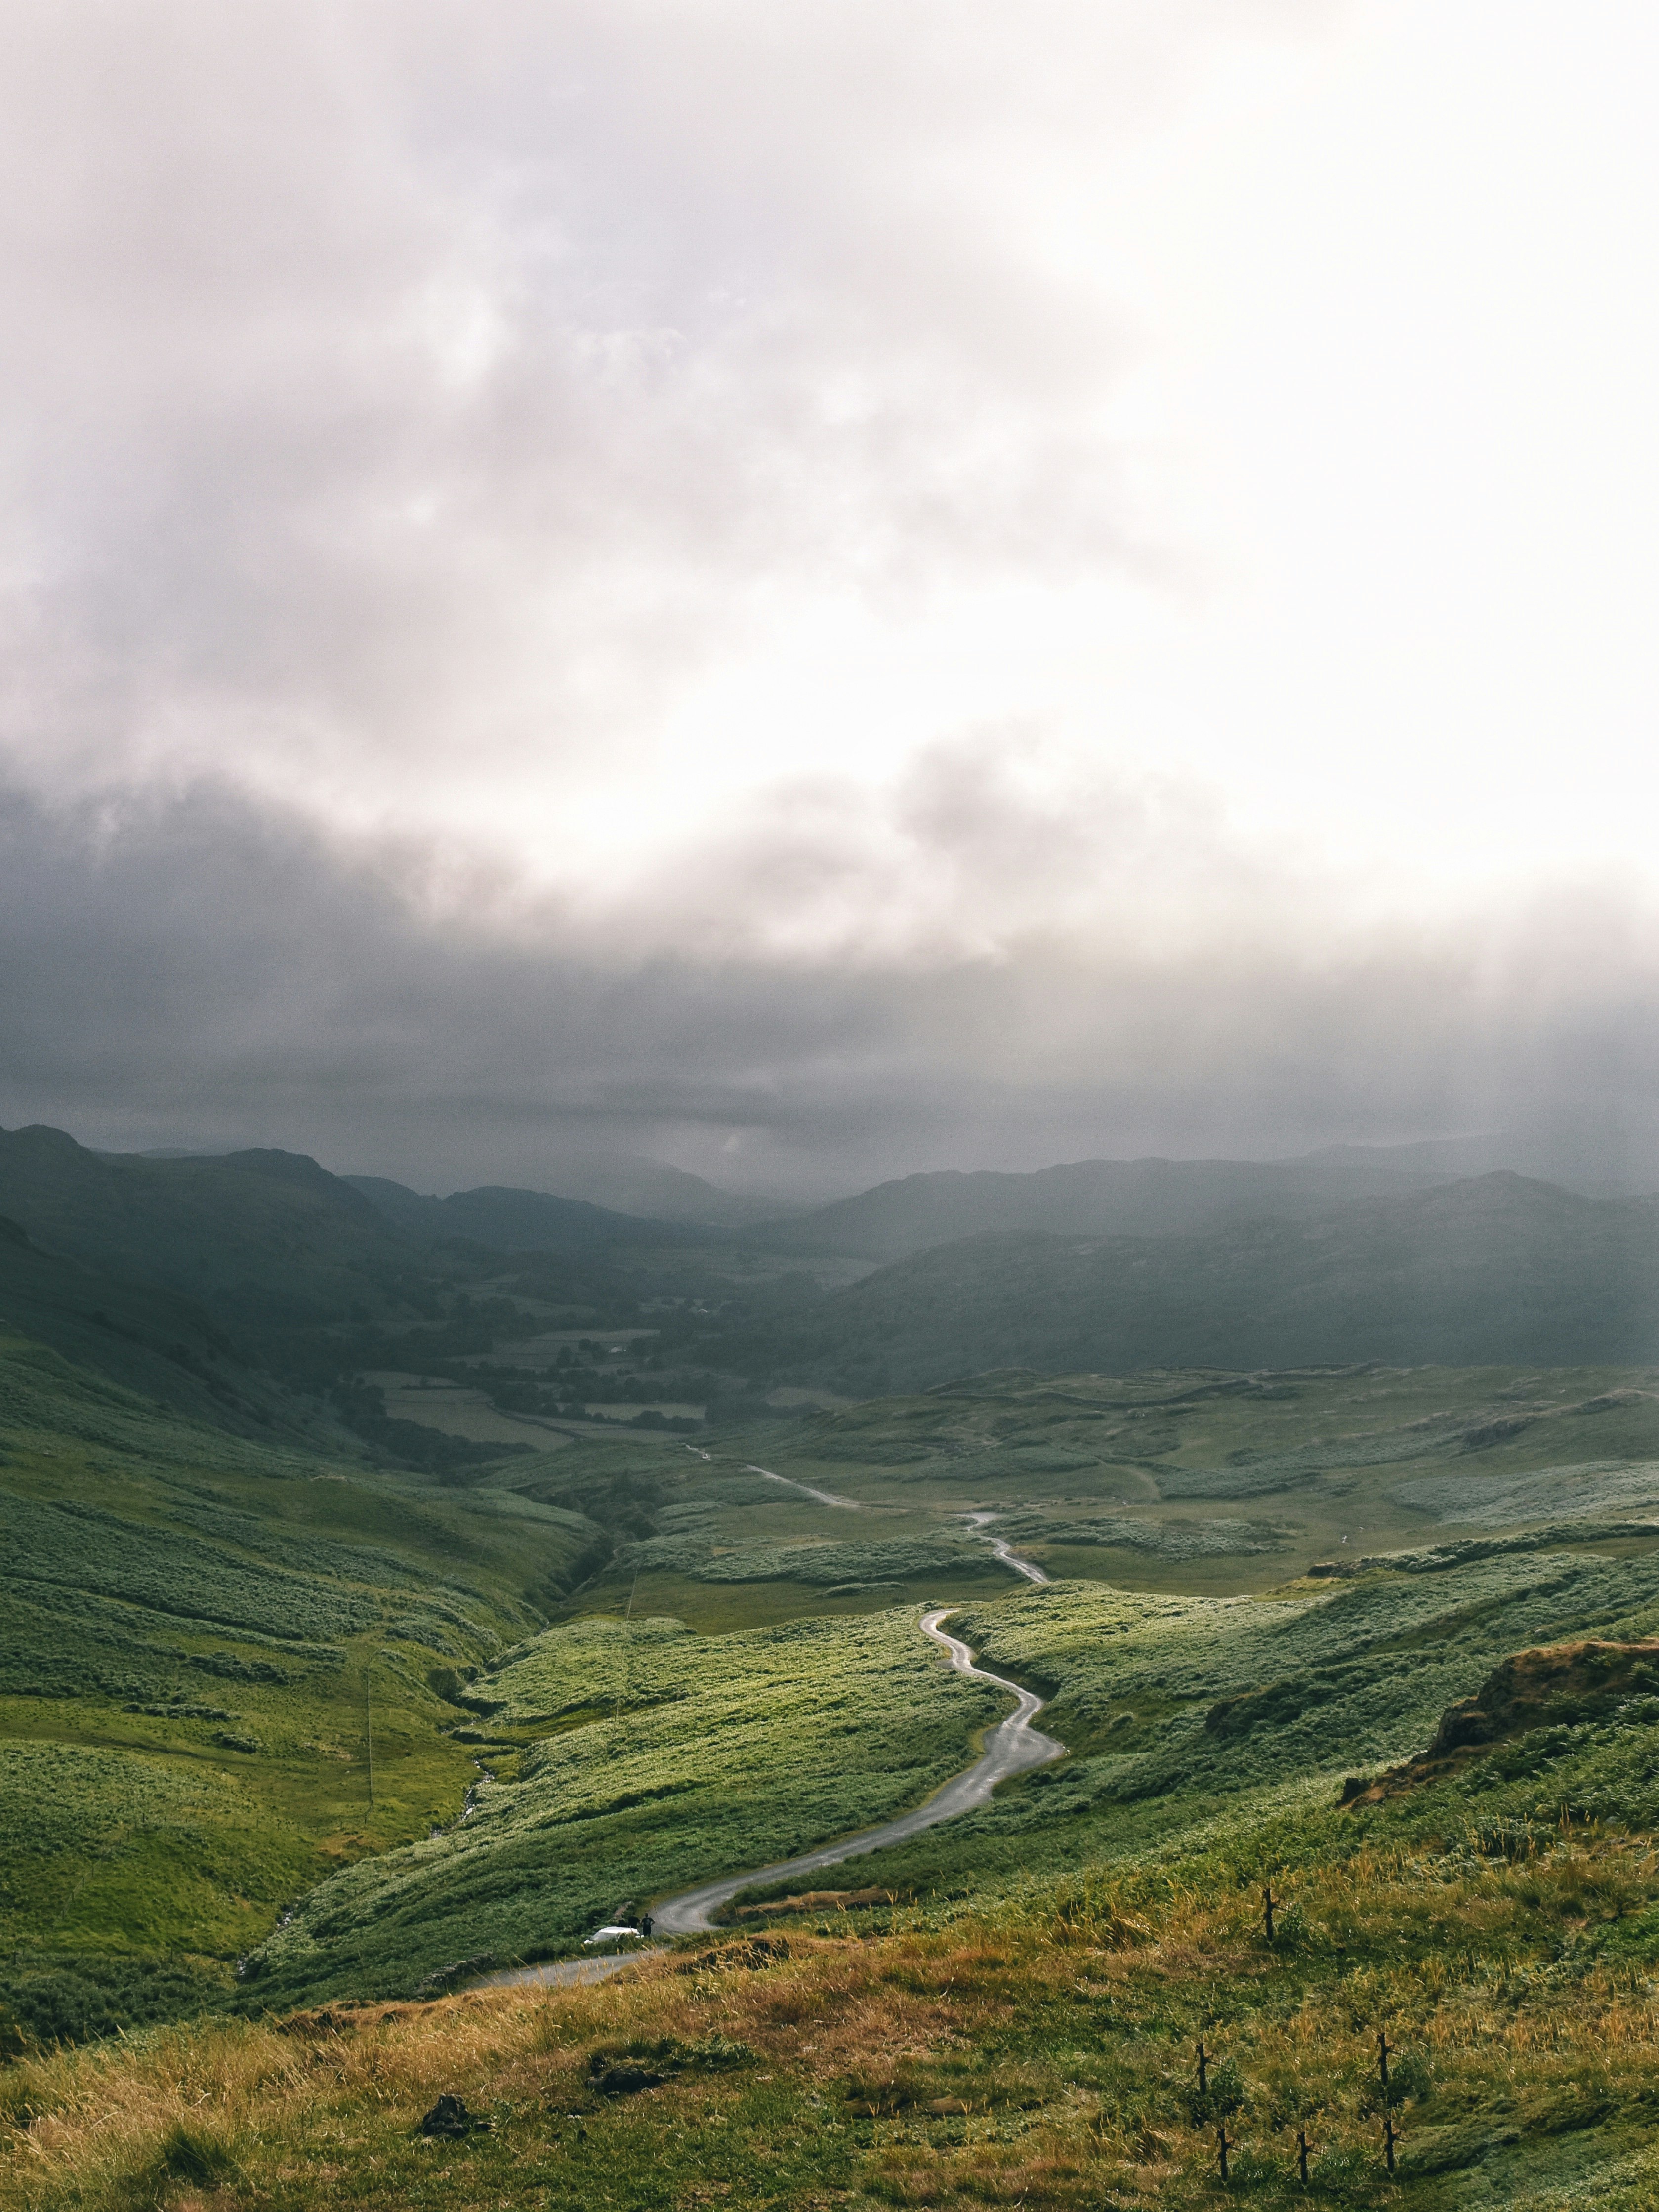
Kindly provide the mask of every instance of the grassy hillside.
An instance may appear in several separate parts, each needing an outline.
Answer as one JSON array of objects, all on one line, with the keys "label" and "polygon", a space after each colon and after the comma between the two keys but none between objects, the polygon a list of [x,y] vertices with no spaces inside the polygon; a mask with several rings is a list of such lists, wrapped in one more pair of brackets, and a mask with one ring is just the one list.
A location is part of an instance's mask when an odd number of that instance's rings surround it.
[{"label": "grassy hillside", "polygon": [[418,1275],[407,1243],[359,1194],[303,1156],[265,1150],[203,1159],[102,1156],[86,1150],[60,1131],[37,1127],[0,1134],[0,1212],[20,1223],[42,1248],[125,1279],[154,1283],[199,1301],[246,1325],[337,1317],[392,1299]]},{"label": "grassy hillside", "polygon": [[[1442,1712],[1512,1649],[1567,1633],[1641,1634],[1659,1620],[1659,1525],[1631,1516],[1659,1500],[1654,1396],[1624,1375],[1390,1374],[1006,1381],[920,1402],[871,1406],[804,1424],[816,1455],[787,1460],[819,1498],[699,1451],[657,1459],[639,1534],[565,1608],[572,1621],[533,1639],[470,1686],[499,1776],[465,1829],[356,1869],[325,1886],[265,1949],[261,1997],[404,1995],[443,1965],[569,1951],[600,1918],[721,1869],[759,1863],[871,1823],[941,1779],[985,1713],[944,1674],[915,1629],[916,1601],[955,1597],[969,1636],[997,1664],[1053,1696],[1052,1723],[1073,1757],[1000,1793],[992,1807],[872,1863],[872,1879],[912,1892],[957,1896],[1025,1869],[1128,1856],[1204,1830],[1221,1803],[1246,1818],[1423,1747]],[[959,1516],[987,1481],[1024,1488],[994,1518],[1060,1568],[1078,1550],[1139,1558],[1149,1583],[1232,1579],[1255,1596],[1166,1595],[1100,1579],[1018,1586]],[[1376,1558],[1357,1544],[1323,1576],[1307,1576],[1307,1517],[1328,1510],[1334,1484],[1343,1515],[1375,1533],[1405,1524],[1418,1540]],[[1152,1495],[1103,1513],[1097,1492],[1129,1472],[1100,1455],[1131,1443]],[[638,1613],[672,1577],[691,1621],[725,1632],[715,1640]],[[755,1590],[759,1612],[718,1611],[720,1599]],[[1595,1457],[1562,1466],[1560,1437]]]},{"label": "grassy hillside", "polygon": [[1659,1340],[1659,1200],[1595,1200],[1504,1173],[1407,1197],[1364,1200],[1301,1221],[1267,1218],[1195,1237],[993,1234],[929,1249],[837,1291],[798,1318],[732,1335],[719,1355],[726,1364],[780,1382],[825,1387],[860,1397],[927,1388],[963,1375],[1007,1365],[1122,1374],[1152,1366],[1275,1367],[1372,1359],[1406,1364],[1648,1359]]},{"label": "grassy hillside", "polygon": [[[1217,2127],[1227,2137],[1231,2193],[1267,2207],[1303,2203],[1446,2212],[1497,2203],[1536,2212],[1647,2212],[1659,2193],[1654,2136],[1659,1892],[1644,1798],[1608,1819],[1604,1800],[1639,1791],[1659,1725],[1659,1674],[1647,1644],[1634,1657],[1574,1650],[1488,1686],[1489,1716],[1517,1731],[1471,1752],[1461,1775],[1345,1810],[1322,1785],[1248,1804],[1216,1798],[1208,1823],[1114,1856],[1073,1845],[1060,1867],[994,1869],[969,1897],[936,1893],[863,1915],[817,1908],[771,1921],[764,1951],[744,1936],[694,1946],[595,1990],[507,1992],[156,2031],[94,2052],[25,2058],[0,2078],[14,2126],[0,2142],[0,2202],[40,2211],[144,2203],[291,2208],[612,2204],[651,2212],[734,2197],[790,2207],[1195,2207],[1218,2201]],[[460,2096],[487,2131],[434,2143],[416,2125],[441,2094]],[[1051,1653],[1083,1627],[1073,1592],[1019,1600],[1026,1635],[1048,1607]],[[580,1690],[586,1669],[532,1665],[522,1715]],[[1284,1613],[1302,1624],[1364,1597],[1349,1589]]]},{"label": "grassy hillside", "polygon": [[605,1257],[617,1234],[654,1239],[657,1229],[577,1204],[565,1210],[602,1224],[580,1249],[507,1257],[451,1224],[441,1243],[405,1230],[351,1185],[301,1156],[266,1150],[204,1159],[99,1156],[49,1127],[0,1133],[0,1326],[50,1344],[72,1360],[219,1425],[416,1469],[457,1469],[492,1457],[422,1425],[391,1417],[362,1370],[435,1367],[570,1318],[601,1326],[633,1319],[644,1283],[630,1284]]},{"label": "grassy hillside", "polygon": [[453,1820],[476,1774],[472,1753],[443,1731],[465,1717],[452,1702],[459,1679],[535,1626],[604,1544],[600,1529],[577,1512],[483,1487],[459,1492],[333,1468],[314,1456],[234,1438],[70,1365],[45,1346],[0,1342],[0,2012],[9,1973],[33,1984],[46,1970],[15,1966],[19,1954],[212,1959],[223,1969],[266,1934],[281,1908],[334,1866]]},{"label": "grassy hillside", "polygon": [[1002,1700],[919,1655],[912,1617],[889,1613],[860,1621],[803,1621],[707,1640],[668,1620],[589,1621],[551,1631],[474,1689],[487,1700],[494,1753],[531,1743],[507,1779],[481,1787],[473,1816],[464,1826],[352,1868],[316,1889],[252,1961],[252,1991],[264,2004],[409,1993],[454,1962],[558,1955],[596,1926],[668,1889],[752,1862],[781,1856],[917,1802],[969,1759],[972,1733],[999,1716]]},{"label": "grassy hillside", "polygon": [[[445,1484],[337,1468],[191,1424],[32,1346],[0,1360],[4,1822],[0,2101],[0,2202],[45,2207],[617,2204],[662,2211],[734,2195],[792,2205],[1194,2205],[1213,2200],[1216,2123],[1233,2143],[1233,2187],[1267,2205],[1298,2200],[1294,2130],[1306,2130],[1316,2199],[1357,2205],[1645,2208],[1659,2193],[1651,2135],[1659,1954],[1659,1374],[1640,1368],[999,1374],[710,1442],[592,1437]],[[991,1664],[1042,1689],[1068,1755],[963,1820],[847,1869],[896,1905],[786,1909],[736,1930],[599,1990],[408,2001],[488,1960],[571,1950],[601,1917],[881,1818],[955,1770],[1001,1700],[948,1675],[915,1626],[928,1595],[947,1598]],[[414,2130],[440,2090],[464,2094],[491,2132],[433,2145]],[[1060,1580],[1034,1589],[990,1557],[988,1531],[1045,1560]],[[54,2057],[38,2046],[126,2024],[125,2040]],[[1374,2066],[1379,2025],[1397,2054],[1386,2098]],[[1383,2168],[1384,2109],[1402,2130],[1394,2179]],[[1193,2046],[1214,2060],[1200,2101]]]},{"label": "grassy hillside", "polygon": [[[588,1622],[550,1632],[474,1687],[499,1750],[536,1744],[462,1831],[356,1868],[327,1883],[266,1947],[262,1998],[401,1995],[447,1961],[557,1954],[605,1918],[719,1871],[773,1859],[867,1825],[921,1796],[965,1758],[966,1735],[1000,1708],[943,1674],[904,1607],[860,1621],[806,1621],[706,1641],[671,1622]],[[993,1665],[1052,1694],[1047,1724],[1073,1751],[1069,1760],[1006,1788],[988,1808],[860,1864],[857,1879],[935,1900],[972,1894],[1024,1871],[1130,1859],[1207,1834],[1222,1807],[1231,1824],[1337,1795],[1347,1776],[1404,1759],[1429,1742],[1444,1708],[1471,1694],[1507,1652],[1570,1637],[1645,1638],[1659,1630],[1659,1556],[1620,1559],[1589,1552],[1524,1551],[1475,1562],[1406,1554],[1352,1581],[1302,1583],[1255,1600],[1173,1599],[1073,1583],[1032,1589],[957,1614],[958,1625]],[[1644,1827],[1659,1816],[1659,1789],[1615,1763],[1574,1809],[1583,1817],[1609,1818],[1620,1802]]]},{"label": "grassy hillside", "polygon": [[42,1250],[21,1226],[0,1216],[0,1327],[50,1346],[78,1365],[85,1365],[184,1414],[246,1432],[299,1431],[294,1411],[265,1378],[253,1373],[224,1333],[197,1303],[151,1285],[134,1284]]}]

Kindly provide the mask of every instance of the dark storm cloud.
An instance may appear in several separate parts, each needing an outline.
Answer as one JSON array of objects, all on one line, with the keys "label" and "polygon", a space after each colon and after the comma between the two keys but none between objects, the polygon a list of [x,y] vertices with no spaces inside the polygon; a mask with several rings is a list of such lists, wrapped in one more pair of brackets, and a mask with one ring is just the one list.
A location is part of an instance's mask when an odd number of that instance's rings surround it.
[{"label": "dark storm cloud", "polygon": [[514,943],[412,907],[407,850],[342,852],[307,827],[215,793],[125,814],[54,816],[14,795],[0,820],[0,998],[7,1123],[47,1118],[104,1144],[225,1139],[312,1149],[335,1168],[392,1173],[431,1187],[496,1179],[546,1182],[550,1161],[579,1149],[658,1150],[728,1181],[809,1188],[932,1164],[1036,1164],[1054,1157],[1154,1150],[1272,1153],[1328,1140],[1382,1140],[1598,1107],[1644,1122],[1659,1072],[1659,976],[1636,913],[1574,902],[1449,945],[1355,941],[1297,963],[1261,945],[1164,958],[1032,933],[994,957],[910,966],[621,957],[549,911]]}]

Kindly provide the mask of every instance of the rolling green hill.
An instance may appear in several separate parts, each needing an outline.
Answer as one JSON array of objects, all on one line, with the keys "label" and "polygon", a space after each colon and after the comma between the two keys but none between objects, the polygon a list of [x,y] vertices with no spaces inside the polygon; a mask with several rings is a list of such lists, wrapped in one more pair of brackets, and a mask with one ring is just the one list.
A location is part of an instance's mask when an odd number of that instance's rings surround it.
[{"label": "rolling green hill", "polygon": [[[742,1444],[658,1460],[643,1533],[560,1609],[568,1618],[481,1674],[466,1692],[505,1763],[465,1832],[393,1853],[328,1883],[266,1949],[262,1998],[404,1995],[446,1962],[558,1954],[623,1904],[825,1840],[907,1802],[892,1764],[907,1725],[931,1742],[945,1677],[914,1626],[918,1601],[956,1601],[975,1644],[1053,1697],[1054,1727],[1074,1756],[1003,1791],[986,1810],[881,1859],[868,1878],[909,1892],[973,1894],[1025,1869],[1127,1857],[1205,1830],[1220,1807],[1245,1822],[1423,1747],[1445,1705],[1470,1693],[1506,1651],[1557,1635],[1643,1634],[1659,1624],[1659,1370],[1391,1370],[998,1378],[812,1418],[767,1463],[821,1497],[745,1467]],[[1033,1590],[990,1557],[984,1536],[1006,1534],[1061,1580]],[[844,1784],[825,1778],[846,1742]]]},{"label": "rolling green hill", "polygon": [[240,1433],[263,1432],[416,1469],[477,1464],[491,1455],[415,1424],[387,1419],[374,1389],[356,1380],[362,1369],[434,1366],[458,1355],[489,1353],[497,1336],[515,1340],[571,1314],[601,1323],[633,1318],[638,1293],[608,1261],[615,1232],[652,1242],[659,1226],[578,1206],[586,1239],[563,1251],[523,1255],[509,1268],[505,1253],[450,1224],[440,1238],[406,1229],[356,1189],[303,1156],[267,1150],[204,1158],[98,1155],[49,1127],[0,1133],[0,1322],[57,1348],[75,1361]]},{"label": "rolling green hill", "polygon": [[483,1788],[474,1818],[463,1827],[354,1867],[317,1889],[253,1960],[250,1991],[263,2003],[408,1994],[456,1961],[559,1954],[576,1947],[589,1930],[661,1892],[749,1862],[777,1858],[917,1802],[971,1759],[973,1733],[1000,1717],[1000,1701],[981,1686],[918,1662],[911,1618],[886,1612],[858,1621],[803,1620],[708,1640],[671,1620],[586,1620],[546,1632],[487,1679],[488,1709],[501,1749],[531,1737],[514,1781]]},{"label": "rolling green hill", "polygon": [[159,1159],[94,1154],[60,1131],[35,1127],[0,1134],[0,1212],[20,1223],[41,1248],[127,1280],[153,1283],[196,1299],[223,1319],[250,1324],[337,1318],[398,1297],[415,1270],[409,1245],[359,1194],[303,1156],[262,1150],[215,1158]]},{"label": "rolling green hill", "polygon": [[44,1346],[0,1342],[0,2011],[9,1972],[42,1990],[70,1960],[79,1974],[125,1960],[168,1986],[185,1961],[226,1988],[230,1962],[266,1934],[280,1908],[333,1866],[453,1820],[475,1774],[471,1753],[444,1731],[465,1717],[450,1700],[465,1675],[525,1634],[607,1548],[602,1530],[580,1512],[483,1485],[463,1492],[340,1468],[311,1453],[239,1439],[69,1364]]}]

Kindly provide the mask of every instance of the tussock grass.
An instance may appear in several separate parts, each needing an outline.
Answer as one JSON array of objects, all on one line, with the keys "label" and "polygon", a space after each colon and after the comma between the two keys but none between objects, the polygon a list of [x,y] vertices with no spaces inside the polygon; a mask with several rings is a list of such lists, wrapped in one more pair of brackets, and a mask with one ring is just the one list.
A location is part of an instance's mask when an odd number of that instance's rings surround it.
[{"label": "tussock grass", "polygon": [[[1638,1915],[1659,1893],[1659,1858],[1644,1838],[1559,1833],[1519,1858],[1476,1862],[1461,1843],[1369,1842],[1337,1862],[1279,1866],[1273,1879],[1301,1932],[1270,1948],[1261,1935],[1258,1887],[1234,1857],[1026,1879],[1002,1899],[945,1914],[910,1907],[865,1941],[790,1930],[790,1954],[757,1971],[667,1958],[586,1990],[477,1992],[431,2003],[323,2008],[276,2020],[163,2029],[8,2069],[0,2105],[0,2205],[41,2212],[198,2207],[683,2206],[738,2196],[790,2206],[1184,2206],[1215,2202],[1214,2121],[1228,2127],[1237,2191],[1265,2205],[1296,2201],[1295,2130],[1313,2143],[1313,2202],[1448,2206],[1475,2166],[1501,2202],[1535,2208],[1651,2205],[1659,2168],[1648,2146],[1659,2106],[1659,2008],[1644,1962],[1573,1958],[1574,1935]],[[629,2098],[595,2094],[593,2063],[620,2053],[679,2054],[661,2085]],[[418,2118],[443,2092],[459,2094],[491,2127],[462,2143],[422,2142]],[[1380,2153],[1384,2108],[1401,2131],[1399,2173],[1390,2181]],[[1198,2100],[1193,2050],[1201,2036],[1212,2058],[1207,2103]],[[1375,2058],[1379,2027],[1394,2051],[1386,2101]]]}]

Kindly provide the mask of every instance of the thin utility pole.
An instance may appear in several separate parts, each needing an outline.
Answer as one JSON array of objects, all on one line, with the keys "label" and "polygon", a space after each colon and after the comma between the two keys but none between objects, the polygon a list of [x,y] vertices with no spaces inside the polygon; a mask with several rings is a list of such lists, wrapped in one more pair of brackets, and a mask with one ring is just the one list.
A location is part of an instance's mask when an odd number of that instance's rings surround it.
[{"label": "thin utility pole", "polygon": [[365,1663],[366,1743],[368,1773],[368,1803],[372,1809],[374,1801],[372,1731],[372,1656]]}]

